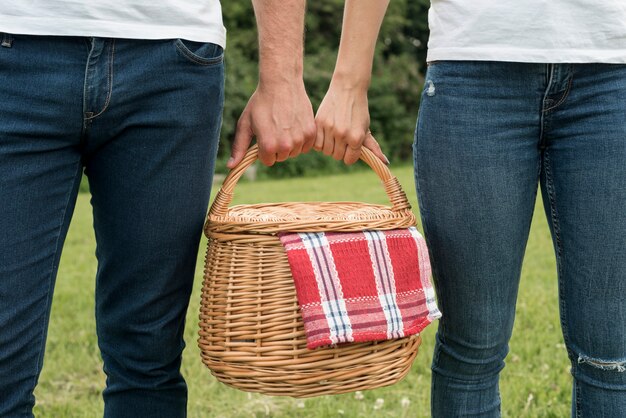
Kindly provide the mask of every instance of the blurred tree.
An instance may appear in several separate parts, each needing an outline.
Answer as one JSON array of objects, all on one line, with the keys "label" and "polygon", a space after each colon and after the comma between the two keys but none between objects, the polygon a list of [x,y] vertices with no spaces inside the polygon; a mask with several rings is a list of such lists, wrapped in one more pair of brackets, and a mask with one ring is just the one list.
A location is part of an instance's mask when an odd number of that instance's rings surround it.
[{"label": "blurred tree", "polygon": [[[392,162],[406,161],[411,158],[411,145],[423,78],[422,72],[425,68],[425,49],[428,36],[427,19],[429,0],[392,0],[382,27],[374,59],[373,76],[369,94],[371,129]],[[224,22],[228,30],[228,45],[226,51],[226,100],[224,112],[220,158],[227,158],[238,118],[257,82],[257,65],[258,49],[253,9],[250,1],[223,1]],[[315,110],[326,92],[333,71],[340,34],[344,0],[319,0],[309,2],[306,19],[305,64],[305,82]],[[288,176],[312,174],[346,169],[342,164],[336,164],[329,158],[313,152],[299,158],[279,164],[266,172],[272,176]]]}]

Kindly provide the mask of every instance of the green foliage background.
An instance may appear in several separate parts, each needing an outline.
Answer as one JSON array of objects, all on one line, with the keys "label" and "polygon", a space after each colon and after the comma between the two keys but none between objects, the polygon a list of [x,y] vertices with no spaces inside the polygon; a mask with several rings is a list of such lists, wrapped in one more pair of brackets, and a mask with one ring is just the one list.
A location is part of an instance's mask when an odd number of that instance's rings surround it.
[{"label": "green foliage background", "polygon": [[[425,67],[425,52],[428,35],[427,18],[429,0],[392,0],[390,4],[380,34],[374,60],[373,76],[369,94],[371,129],[392,162],[407,161],[411,156],[411,146]],[[225,24],[228,30],[228,43],[226,51],[226,99],[218,170],[223,169],[234,135],[237,120],[257,84],[258,60],[257,36],[253,9],[250,1],[229,1],[222,4]],[[305,51],[305,81],[314,109],[318,107],[328,87],[334,66],[341,30],[344,0],[319,0],[309,2],[306,18]],[[289,160],[270,169],[260,168],[265,174],[274,177],[287,177],[325,172],[343,171],[347,168],[318,153],[310,153],[299,158]]]}]

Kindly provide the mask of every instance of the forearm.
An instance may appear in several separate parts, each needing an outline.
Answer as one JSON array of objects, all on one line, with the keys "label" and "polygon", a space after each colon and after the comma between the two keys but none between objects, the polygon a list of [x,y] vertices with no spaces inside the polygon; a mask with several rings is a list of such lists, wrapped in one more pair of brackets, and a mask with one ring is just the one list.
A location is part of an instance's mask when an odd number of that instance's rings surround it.
[{"label": "forearm", "polygon": [[305,0],[253,0],[254,7],[257,23],[259,39],[259,82],[263,85],[285,82],[302,81],[303,71],[303,43]]},{"label": "forearm", "polygon": [[342,34],[333,79],[340,81],[348,87],[368,88],[371,78],[373,56],[378,35],[388,5],[390,0],[346,0],[342,28]]}]

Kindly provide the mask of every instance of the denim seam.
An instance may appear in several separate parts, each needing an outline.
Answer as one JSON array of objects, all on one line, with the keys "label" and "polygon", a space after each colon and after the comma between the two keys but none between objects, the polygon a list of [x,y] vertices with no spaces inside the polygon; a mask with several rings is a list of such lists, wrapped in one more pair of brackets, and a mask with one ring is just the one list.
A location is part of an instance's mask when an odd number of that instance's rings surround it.
[{"label": "denim seam", "polygon": [[107,95],[104,106],[98,114],[93,114],[93,112],[88,112],[90,115],[85,118],[85,121],[90,121],[97,117],[106,111],[109,105],[112,94],[113,72],[113,64],[115,53],[115,39],[111,39],[111,46],[109,54],[109,61],[108,65],[109,69],[107,77],[108,89]]},{"label": "denim seam", "polygon": [[566,99],[568,96],[572,86],[573,82],[573,77],[570,77],[566,89],[561,98],[556,104],[548,108],[543,110],[543,112],[547,112],[552,110],[556,108],[562,104]]},{"label": "denim seam", "polygon": [[[420,187],[417,174],[418,166],[417,162],[418,156],[418,147],[420,120],[420,115],[424,98],[424,91],[422,91],[415,128],[413,149],[414,169],[414,180],[419,213],[425,241],[429,250],[429,258],[432,253],[430,250],[432,247],[427,230],[426,212],[423,208],[423,194]],[[439,304],[441,299],[437,289],[436,278],[440,277],[437,270],[436,264],[431,262],[431,273],[433,277],[434,288],[437,301]],[[445,329],[445,320],[439,320],[438,325],[442,332],[441,338],[444,339]]]},{"label": "denim seam", "polygon": [[[562,244],[560,236],[560,228],[558,220],[558,215],[556,207],[556,198],[553,181],[552,172],[550,167],[551,161],[549,153],[546,149],[544,152],[544,170],[546,178],[546,188],[550,205],[550,215],[552,223],[552,227],[554,232],[555,248],[555,253],[557,269],[560,316],[560,323],[565,344],[568,352],[568,356],[572,358],[572,353],[570,349],[570,341],[566,324],[567,310],[563,293],[562,252]],[[576,388],[574,401],[576,408],[576,418],[580,418],[580,399],[579,386],[574,383]]]},{"label": "denim seam", "polygon": [[559,304],[561,308],[561,325],[563,329],[563,334],[567,344],[569,342],[569,338],[565,324],[566,308],[564,304],[564,299],[562,293],[562,255],[562,244],[560,236],[560,228],[558,219],[558,215],[556,207],[556,199],[553,182],[552,172],[550,166],[551,161],[548,151],[544,151],[544,170],[546,177],[546,189],[548,193],[548,197],[550,204],[550,213],[554,234],[556,253],[557,270],[559,285]]},{"label": "denim seam", "polygon": [[91,43],[88,47],[88,51],[86,63],[85,68],[85,73],[83,85],[83,127],[82,131],[81,136],[84,136],[86,132],[88,124],[88,121],[85,117],[85,115],[89,115],[92,113],[87,111],[88,107],[88,91],[90,87],[88,84],[90,71],[90,67],[91,53],[92,55],[94,45],[93,44],[93,37]]},{"label": "denim seam", "polygon": [[[533,197],[532,202],[533,200],[533,208],[537,201],[538,189],[538,185],[540,180],[541,170],[541,160],[540,158],[537,162],[536,176],[535,185],[536,186],[534,190]],[[532,213],[531,216],[531,222],[529,222],[528,227],[526,232],[526,236],[529,238],[532,225],[532,218],[534,217]],[[518,273],[518,277],[521,277],[521,270],[522,266],[520,264],[520,269]],[[534,208],[533,211],[534,213]]]},{"label": "denim seam", "polygon": [[575,407],[575,417],[578,418],[582,418],[582,412],[581,403],[580,401],[582,396],[580,392],[581,392],[581,390],[580,385],[575,382],[574,383],[575,388],[574,395],[575,399],[573,400]]},{"label": "denim seam", "polygon": [[540,147],[543,148],[545,131],[546,131],[547,119],[546,121],[547,112],[544,110],[549,93],[550,87],[552,83],[554,70],[550,64],[546,64],[546,88],[543,94],[541,105],[540,120],[540,128],[539,139]]},{"label": "denim seam", "polygon": [[[81,170],[80,161],[77,165],[78,169],[73,182],[66,195],[66,202],[62,217],[58,229],[57,236],[54,248],[55,248],[52,264],[48,277],[48,288],[46,300],[46,306],[50,306],[52,293],[53,281],[52,277],[55,270],[55,262],[57,262],[57,256],[60,250],[59,245],[61,237],[61,231],[66,221],[67,211],[70,204],[71,196],[77,181],[80,177],[78,175]],[[40,371],[43,366],[43,352],[46,339],[45,337],[46,333],[47,321],[44,319],[41,326],[39,348],[39,356],[34,374],[32,388],[36,385]],[[30,408],[27,404],[25,411],[28,416]]]},{"label": "denim seam", "polygon": [[[557,278],[559,285],[559,317],[561,324],[561,331],[563,334],[563,339],[568,352],[568,357],[572,358],[572,354],[570,350],[569,336],[566,325],[567,309],[563,292],[563,267],[561,255],[563,251],[561,240],[557,209],[556,208],[556,197],[554,189],[554,180],[552,176],[550,153],[546,150],[544,153],[544,164],[543,168],[546,176],[546,190],[548,193],[548,200],[550,203],[550,217],[552,221],[552,228],[554,231],[555,249],[555,253],[557,269]],[[573,402],[575,406],[576,418],[581,418],[580,413],[580,385],[575,384],[575,390]]]}]

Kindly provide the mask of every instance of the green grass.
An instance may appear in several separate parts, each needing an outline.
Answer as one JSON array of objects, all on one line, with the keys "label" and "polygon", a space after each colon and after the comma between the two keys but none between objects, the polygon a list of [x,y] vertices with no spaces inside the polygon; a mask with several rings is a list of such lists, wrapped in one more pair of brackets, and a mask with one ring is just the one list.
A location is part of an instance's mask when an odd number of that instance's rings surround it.
[{"label": "green grass", "polygon": [[[36,392],[37,404],[35,412],[38,417],[96,417],[102,415],[103,405],[100,394],[105,381],[95,335],[94,306],[95,247],[88,194],[80,194],[61,262],[53,304],[44,369]],[[513,417],[563,417],[569,414],[571,377],[559,326],[555,262],[551,242],[542,207],[538,202],[527,251],[517,308],[517,318],[509,356],[500,383],[503,401],[503,415]],[[430,326],[423,334],[423,344],[409,376],[397,385],[365,392],[361,401],[353,394],[297,400],[279,397],[269,397],[237,391],[217,382],[201,362],[196,342],[202,254],[207,246],[202,241],[194,290],[189,311],[186,332],[188,347],[184,355],[183,372],[189,384],[189,416],[201,418],[225,417],[305,417],[309,418],[348,417],[429,417],[430,366],[435,326]],[[373,173],[357,172],[341,176],[242,183],[236,189],[235,203],[253,203],[267,201],[322,200],[352,200],[386,204],[386,196]],[[394,170],[416,209],[411,167],[401,167]],[[375,403],[378,398],[385,400],[383,406],[375,410]]]}]

